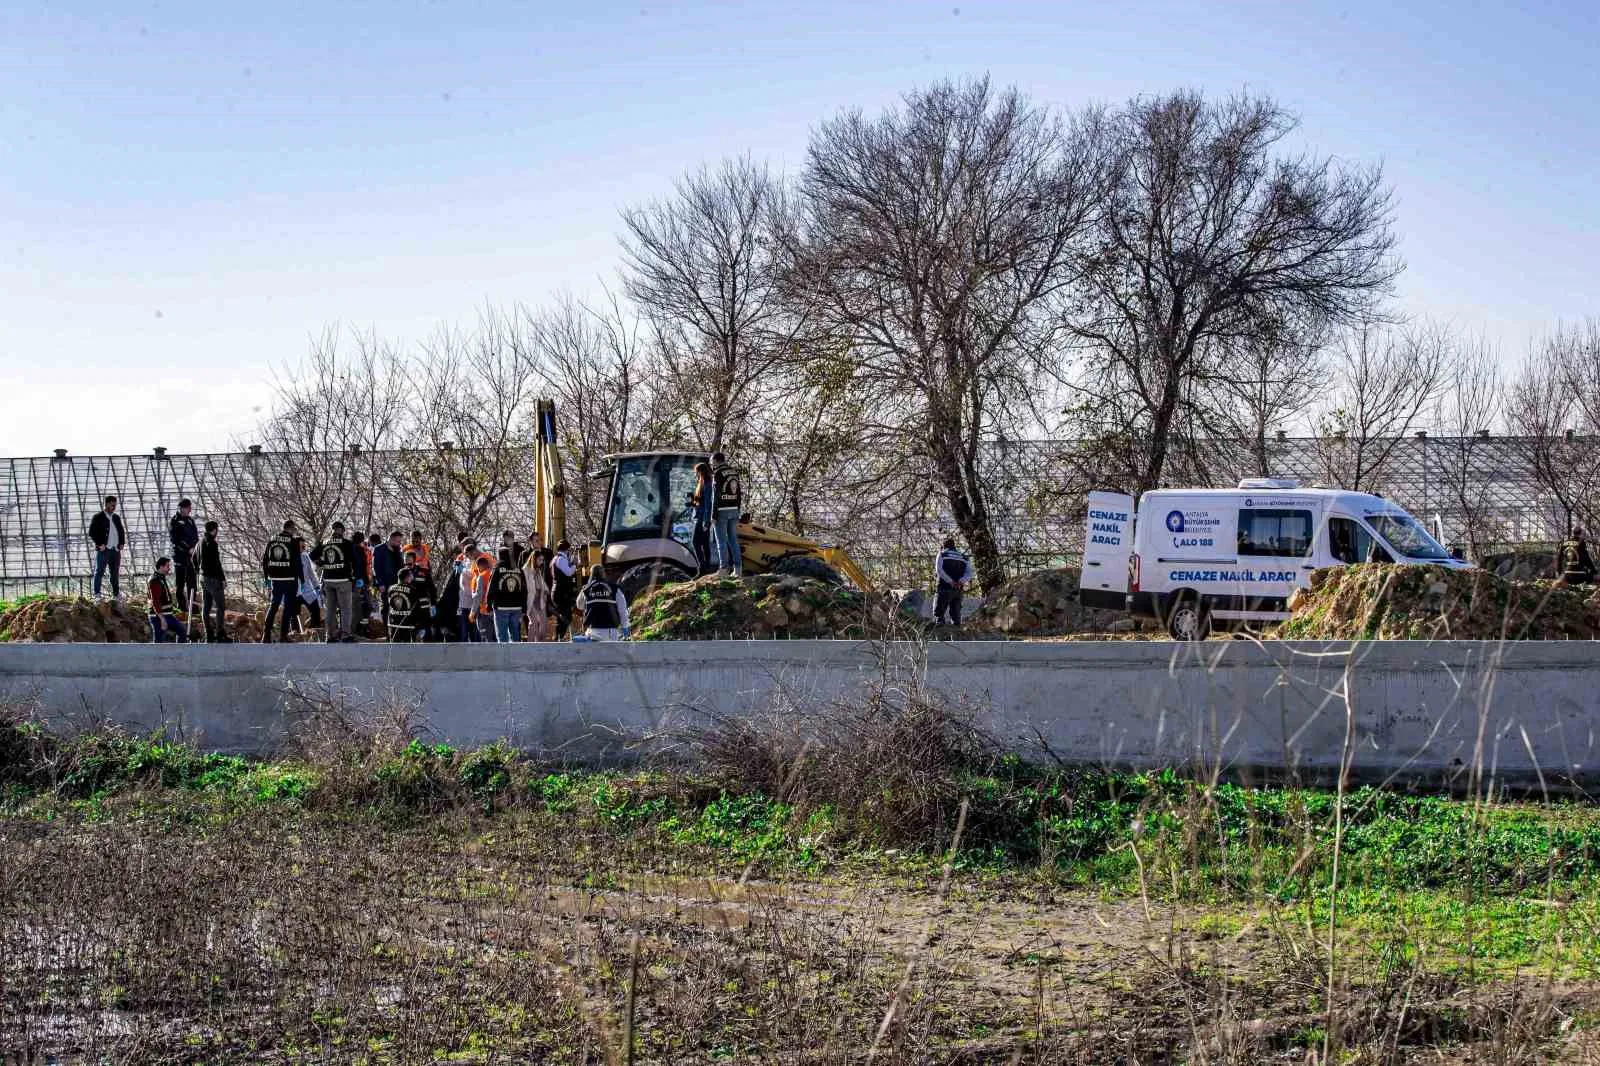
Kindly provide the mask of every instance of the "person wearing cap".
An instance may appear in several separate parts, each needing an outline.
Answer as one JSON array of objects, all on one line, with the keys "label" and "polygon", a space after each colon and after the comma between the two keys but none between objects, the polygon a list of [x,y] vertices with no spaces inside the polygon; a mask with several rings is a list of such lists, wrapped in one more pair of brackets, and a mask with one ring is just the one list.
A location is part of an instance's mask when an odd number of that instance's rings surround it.
[{"label": "person wearing cap", "polygon": [[200,538],[196,522],[192,515],[193,506],[191,499],[185,498],[179,502],[177,511],[169,521],[169,533],[175,577],[175,595],[185,614],[190,611],[197,588],[196,552]]}]

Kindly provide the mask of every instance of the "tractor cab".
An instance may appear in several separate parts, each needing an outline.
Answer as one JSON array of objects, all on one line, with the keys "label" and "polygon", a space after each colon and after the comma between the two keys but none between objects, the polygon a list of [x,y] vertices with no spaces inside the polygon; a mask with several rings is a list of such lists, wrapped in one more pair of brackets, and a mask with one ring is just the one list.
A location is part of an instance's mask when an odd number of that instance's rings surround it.
[{"label": "tractor cab", "polygon": [[630,600],[652,585],[692,579],[699,570],[693,547],[693,510],[691,501],[696,485],[695,465],[710,461],[707,453],[679,452],[637,452],[607,456],[608,466],[595,476],[609,480],[609,490],[598,550],[599,557]]}]

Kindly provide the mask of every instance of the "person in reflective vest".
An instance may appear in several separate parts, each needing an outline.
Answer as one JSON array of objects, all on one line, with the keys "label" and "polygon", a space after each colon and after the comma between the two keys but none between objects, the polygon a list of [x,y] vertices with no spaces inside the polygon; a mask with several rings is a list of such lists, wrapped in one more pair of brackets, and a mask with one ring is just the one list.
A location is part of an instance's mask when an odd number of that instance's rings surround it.
[{"label": "person in reflective vest", "polygon": [[1587,543],[1586,532],[1583,527],[1575,527],[1570,537],[1562,544],[1558,569],[1562,582],[1568,586],[1586,586],[1593,583],[1596,577],[1596,568]]},{"label": "person in reflective vest", "polygon": [[274,617],[281,617],[279,640],[287,642],[292,621],[298,610],[298,596],[302,573],[301,559],[302,549],[293,520],[284,522],[281,532],[269,539],[262,557],[262,571],[271,592],[271,599],[264,623],[262,643],[271,643]]},{"label": "person in reflective vest", "polygon": [[523,615],[527,606],[527,581],[512,549],[504,547],[499,554],[499,565],[494,569],[490,582],[490,595],[494,610],[496,639],[498,643],[519,643]]},{"label": "person in reflective vest", "polygon": [[168,580],[172,567],[172,559],[161,556],[148,583],[148,619],[153,643],[162,643],[170,641],[185,643],[188,639],[185,626],[175,615],[174,595]]},{"label": "person in reflective vest", "polygon": [[346,537],[343,522],[333,522],[330,538],[312,549],[311,560],[321,573],[323,596],[326,602],[325,615],[325,640],[329,643],[355,643],[353,631],[354,583],[358,572],[363,569],[357,557],[361,549]]},{"label": "person in reflective vest", "polygon": [[739,470],[728,462],[722,452],[713,453],[711,464],[715,489],[714,536],[719,571],[737,577],[742,576],[742,555],[738,539],[737,528],[743,505],[741,476]]},{"label": "person in reflective vest", "polygon": [[937,585],[935,605],[935,624],[961,625],[961,610],[965,586],[970,578],[971,568],[966,556],[958,550],[953,539],[947,539],[935,560]]},{"label": "person in reflective vest", "polygon": [[582,612],[587,639],[594,641],[614,641],[628,639],[630,631],[626,597],[621,589],[607,581],[603,566],[594,566],[590,572],[589,579],[580,593],[577,606]]}]

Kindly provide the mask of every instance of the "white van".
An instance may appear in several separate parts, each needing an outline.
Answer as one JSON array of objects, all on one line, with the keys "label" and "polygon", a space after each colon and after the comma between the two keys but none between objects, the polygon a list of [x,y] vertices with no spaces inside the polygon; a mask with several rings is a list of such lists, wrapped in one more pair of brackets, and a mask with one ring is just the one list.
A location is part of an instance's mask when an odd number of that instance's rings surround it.
[{"label": "white van", "polygon": [[1306,587],[1315,568],[1360,562],[1432,563],[1461,569],[1471,565],[1454,558],[1405,510],[1379,496],[1326,488],[1304,488],[1294,479],[1242,480],[1237,489],[1166,489],[1147,492],[1138,500],[1116,493],[1090,492],[1080,599],[1084,606],[1121,610],[1164,622],[1174,639],[1201,640],[1213,629],[1287,619],[1287,601],[1295,589]]}]

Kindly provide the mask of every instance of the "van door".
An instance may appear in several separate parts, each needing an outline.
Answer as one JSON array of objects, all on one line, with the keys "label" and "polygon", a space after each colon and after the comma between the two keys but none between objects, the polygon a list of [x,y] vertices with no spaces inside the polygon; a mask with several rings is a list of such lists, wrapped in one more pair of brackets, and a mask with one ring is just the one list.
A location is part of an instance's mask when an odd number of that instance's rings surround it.
[{"label": "van door", "polygon": [[1298,588],[1305,587],[1316,564],[1313,550],[1322,509],[1317,500],[1298,498],[1258,498],[1246,499],[1238,514],[1236,585],[1225,610],[1214,611],[1217,617],[1253,621],[1268,621],[1286,617],[1288,597]]},{"label": "van door", "polygon": [[1089,496],[1079,596],[1080,603],[1085,607],[1125,611],[1128,588],[1128,570],[1132,549],[1134,519],[1133,498],[1128,495],[1104,492],[1090,492]]}]

